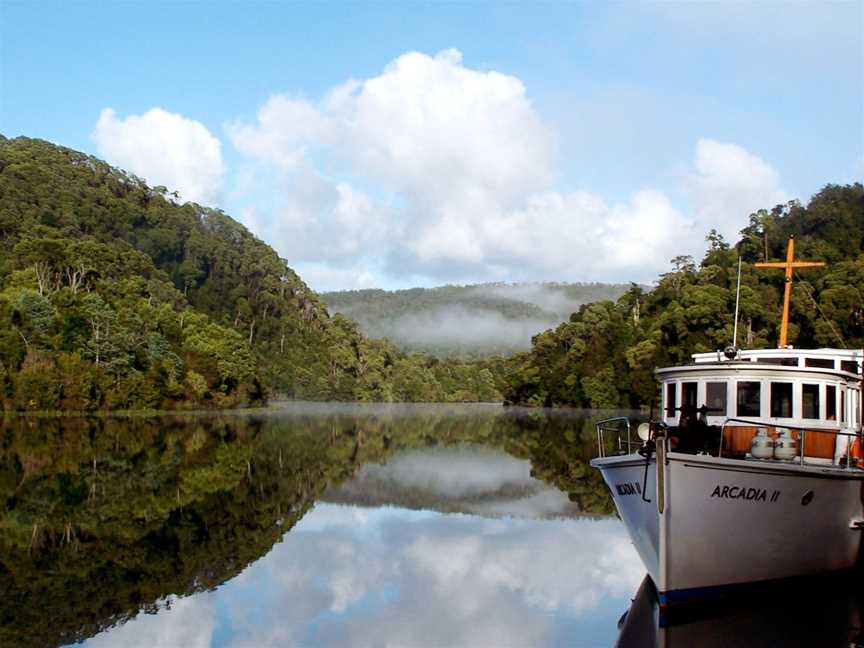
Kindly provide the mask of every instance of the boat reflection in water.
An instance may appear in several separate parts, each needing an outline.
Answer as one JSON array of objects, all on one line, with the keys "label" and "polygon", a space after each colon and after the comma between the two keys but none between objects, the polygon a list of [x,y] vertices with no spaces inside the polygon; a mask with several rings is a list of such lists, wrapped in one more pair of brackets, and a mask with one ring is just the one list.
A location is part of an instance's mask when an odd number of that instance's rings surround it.
[{"label": "boat reflection in water", "polygon": [[748,596],[716,603],[661,611],[657,591],[647,575],[638,590],[630,608],[619,621],[620,634],[615,648],[688,648],[694,646],[705,648],[744,646],[751,648],[790,648],[794,647],[855,648],[864,646],[862,623],[864,616],[864,585],[848,576],[840,576],[796,579],[784,585],[751,592]]}]

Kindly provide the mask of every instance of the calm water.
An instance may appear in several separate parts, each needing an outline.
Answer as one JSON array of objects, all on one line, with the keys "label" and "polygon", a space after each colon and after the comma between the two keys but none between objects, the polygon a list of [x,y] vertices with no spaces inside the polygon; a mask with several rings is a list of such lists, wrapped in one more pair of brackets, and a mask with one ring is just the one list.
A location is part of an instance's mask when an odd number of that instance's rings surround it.
[{"label": "calm water", "polygon": [[[660,630],[643,582],[645,572],[616,516],[599,474],[587,465],[593,451],[593,417],[588,413],[508,412],[497,406],[331,406],[295,404],[256,413],[98,419],[7,419],[0,454],[0,486],[5,494],[0,535],[0,645],[183,646],[614,646],[623,627],[622,646],[771,645],[851,645],[860,626],[856,593],[805,592],[764,601]],[[801,611],[784,618],[804,598],[815,635],[788,630]],[[635,596],[637,603],[625,624],[618,621]]]}]

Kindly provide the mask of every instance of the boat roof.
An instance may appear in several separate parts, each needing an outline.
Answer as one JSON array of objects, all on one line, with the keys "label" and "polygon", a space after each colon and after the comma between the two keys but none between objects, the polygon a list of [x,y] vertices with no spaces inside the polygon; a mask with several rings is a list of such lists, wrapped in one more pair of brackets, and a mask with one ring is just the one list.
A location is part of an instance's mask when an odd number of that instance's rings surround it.
[{"label": "boat roof", "polygon": [[660,368],[654,371],[660,378],[667,377],[671,374],[707,371],[714,373],[728,372],[730,374],[753,370],[805,373],[810,375],[821,374],[826,378],[830,377],[861,380],[864,349],[838,349],[830,348],[808,349],[797,349],[788,347],[780,349],[759,349],[737,350],[736,354],[730,358],[722,351],[693,354],[691,364]]},{"label": "boat roof", "polygon": [[[757,361],[762,358],[775,358],[779,359],[786,358],[809,358],[851,360],[856,361],[860,364],[864,355],[864,349],[842,349],[830,348],[808,349],[798,349],[791,347],[786,348],[737,350],[736,360]],[[696,353],[691,356],[696,363],[707,362],[717,362],[718,358],[725,359],[726,357],[722,351],[705,353]]]}]

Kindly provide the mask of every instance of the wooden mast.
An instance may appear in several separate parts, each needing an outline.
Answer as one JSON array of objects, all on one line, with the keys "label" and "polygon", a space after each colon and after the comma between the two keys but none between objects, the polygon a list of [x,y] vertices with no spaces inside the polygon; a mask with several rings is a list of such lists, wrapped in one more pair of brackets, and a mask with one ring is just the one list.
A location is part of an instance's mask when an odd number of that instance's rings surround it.
[{"label": "wooden mast", "polygon": [[787,254],[785,262],[769,262],[755,263],[753,267],[762,268],[777,268],[785,270],[785,283],[784,298],[779,345],[779,348],[786,348],[787,344],[789,317],[789,310],[793,278],[793,270],[800,268],[806,268],[821,267],[825,266],[825,262],[794,261],[794,236],[790,236],[787,246]]}]

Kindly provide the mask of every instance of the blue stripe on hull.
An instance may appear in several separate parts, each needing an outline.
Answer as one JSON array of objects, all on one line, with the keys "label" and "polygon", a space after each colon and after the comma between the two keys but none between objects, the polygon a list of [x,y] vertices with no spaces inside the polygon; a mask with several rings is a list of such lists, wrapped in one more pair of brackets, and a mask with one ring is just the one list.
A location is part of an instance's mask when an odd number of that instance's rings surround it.
[{"label": "blue stripe on hull", "polygon": [[808,582],[820,579],[844,578],[856,569],[855,568],[818,575],[802,576],[772,580],[743,583],[736,583],[683,589],[671,590],[664,592],[657,592],[660,607],[669,607],[682,604],[697,604],[704,601],[728,597],[734,594],[754,594],[764,591],[787,586],[791,584]]}]

